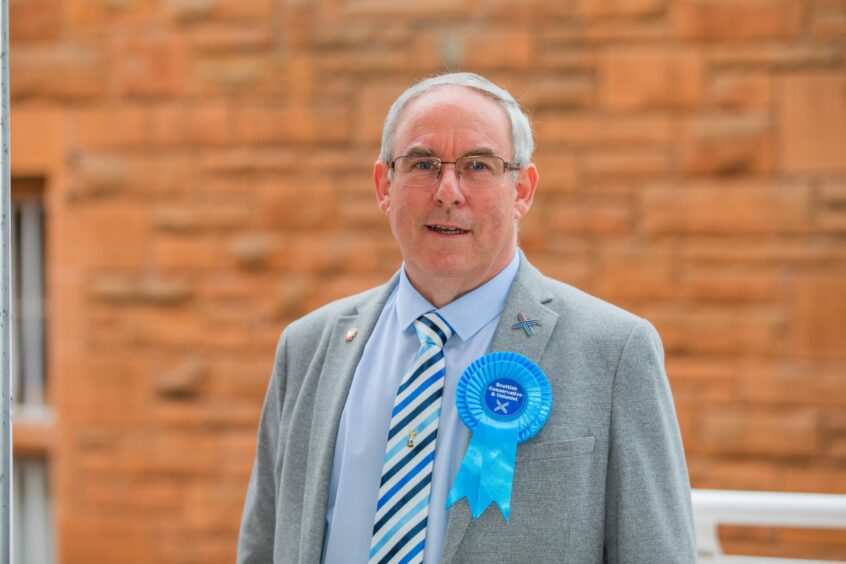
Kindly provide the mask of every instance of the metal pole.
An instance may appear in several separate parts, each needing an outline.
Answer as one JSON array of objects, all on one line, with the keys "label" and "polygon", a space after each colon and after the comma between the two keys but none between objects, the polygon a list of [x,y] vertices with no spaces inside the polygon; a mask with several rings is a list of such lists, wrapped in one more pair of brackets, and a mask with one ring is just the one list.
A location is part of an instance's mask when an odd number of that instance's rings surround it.
[{"label": "metal pole", "polygon": [[0,0],[0,131],[2,147],[0,151],[0,242],[0,326],[0,547],[0,564],[11,564],[12,552],[12,435],[11,404],[12,374],[11,370],[12,354],[11,337],[12,333],[11,288],[11,215],[9,109],[9,49],[8,0]]}]

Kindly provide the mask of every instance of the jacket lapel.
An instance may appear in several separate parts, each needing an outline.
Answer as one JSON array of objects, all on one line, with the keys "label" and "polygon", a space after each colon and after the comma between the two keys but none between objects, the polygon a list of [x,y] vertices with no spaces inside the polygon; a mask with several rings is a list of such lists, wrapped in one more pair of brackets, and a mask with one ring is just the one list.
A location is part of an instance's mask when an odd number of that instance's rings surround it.
[{"label": "jacket lapel", "polygon": [[[324,541],[326,509],[336,440],[342,414],[356,368],[385,303],[399,278],[395,275],[389,282],[364,299],[350,314],[338,317],[330,338],[322,367],[317,367],[319,380],[315,394],[308,466],[311,470],[305,480],[303,507],[303,517],[299,561],[305,563],[320,562]],[[358,332],[350,342],[346,337],[353,328]]]},{"label": "jacket lapel", "polygon": [[[499,324],[492,341],[491,352],[505,351],[518,353],[539,364],[558,319],[558,314],[543,305],[552,301],[552,294],[545,291],[547,283],[544,276],[528,262],[525,255],[521,255],[521,264],[508,295]],[[452,562],[471,521],[471,513],[465,498],[452,506],[441,558],[442,563]],[[522,328],[514,329],[512,326],[519,321],[518,315],[521,311],[528,320],[535,320],[540,323],[531,326],[531,336]]]}]

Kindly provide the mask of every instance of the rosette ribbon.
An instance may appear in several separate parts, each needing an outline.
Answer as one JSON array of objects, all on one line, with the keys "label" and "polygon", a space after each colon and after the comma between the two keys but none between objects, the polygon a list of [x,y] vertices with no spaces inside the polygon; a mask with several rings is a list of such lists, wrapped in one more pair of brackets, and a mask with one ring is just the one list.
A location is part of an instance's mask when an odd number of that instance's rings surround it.
[{"label": "rosette ribbon", "polygon": [[447,499],[447,508],[466,496],[474,520],[478,518],[491,503],[496,502],[505,519],[509,520],[513,477],[518,444],[534,436],[546,422],[552,405],[552,390],[542,370],[528,358],[512,352],[496,352],[481,357],[468,366],[457,383],[456,402],[459,415],[473,435]]}]

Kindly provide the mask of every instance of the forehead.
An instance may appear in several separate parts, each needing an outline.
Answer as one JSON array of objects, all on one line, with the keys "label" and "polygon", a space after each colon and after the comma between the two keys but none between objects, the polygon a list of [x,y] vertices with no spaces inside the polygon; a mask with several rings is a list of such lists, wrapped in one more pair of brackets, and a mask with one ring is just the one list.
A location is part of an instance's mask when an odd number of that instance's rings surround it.
[{"label": "forehead", "polygon": [[451,151],[461,153],[468,150],[486,148],[502,154],[510,154],[511,139],[510,122],[504,109],[492,99],[472,89],[458,86],[442,86],[425,93],[410,103],[402,113],[397,125],[394,147],[395,154],[411,147],[421,147],[428,148],[439,154]]}]

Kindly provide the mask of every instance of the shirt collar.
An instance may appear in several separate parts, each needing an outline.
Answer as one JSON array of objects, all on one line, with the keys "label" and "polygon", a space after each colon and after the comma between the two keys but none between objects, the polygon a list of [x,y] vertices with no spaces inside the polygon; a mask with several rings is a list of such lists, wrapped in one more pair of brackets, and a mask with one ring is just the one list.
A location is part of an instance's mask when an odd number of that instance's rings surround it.
[{"label": "shirt collar", "polygon": [[[511,285],[519,267],[521,253],[517,251],[511,261],[493,278],[479,287],[444,306],[436,310],[450,325],[462,341],[466,342],[471,338],[483,327],[502,312]],[[403,265],[400,274],[396,297],[396,310],[399,324],[403,331],[409,331],[414,321],[421,315],[435,309],[412,285],[407,276]]]}]

